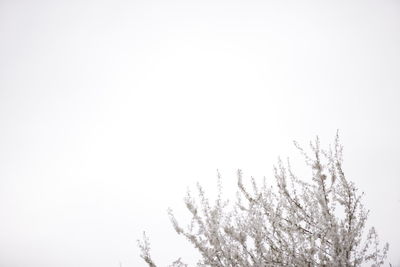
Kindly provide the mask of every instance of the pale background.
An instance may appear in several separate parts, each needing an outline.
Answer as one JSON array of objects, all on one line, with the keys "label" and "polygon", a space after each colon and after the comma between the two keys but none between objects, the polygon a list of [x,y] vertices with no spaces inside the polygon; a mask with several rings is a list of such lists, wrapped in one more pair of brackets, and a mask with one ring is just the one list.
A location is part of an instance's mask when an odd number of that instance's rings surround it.
[{"label": "pale background", "polygon": [[345,172],[366,193],[365,202],[371,210],[370,223],[376,226],[381,240],[390,242],[389,259],[400,267],[400,1],[285,1],[221,0],[177,1],[38,1],[0,0],[0,267],[83,267],[144,266],[135,243],[145,229],[150,237],[155,260],[163,267],[180,256],[190,262],[196,258],[183,237],[176,235],[168,220],[166,209],[173,206],[180,218],[185,218],[182,200],[186,190],[198,181],[214,193],[217,168],[222,172],[227,191],[234,189],[236,168],[243,169],[245,176],[272,177],[272,167],[278,156],[299,158],[292,146],[292,139],[304,144],[319,134],[323,144],[331,143],[338,128],[345,148]]}]

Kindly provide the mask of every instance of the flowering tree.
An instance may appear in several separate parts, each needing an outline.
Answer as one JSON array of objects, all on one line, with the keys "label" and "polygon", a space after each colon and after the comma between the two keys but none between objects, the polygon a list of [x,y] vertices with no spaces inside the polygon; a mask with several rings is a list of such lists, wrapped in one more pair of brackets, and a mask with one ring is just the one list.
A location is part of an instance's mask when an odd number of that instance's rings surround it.
[{"label": "flowering tree", "polygon": [[[218,197],[212,206],[200,185],[198,185],[199,197],[199,204],[189,192],[184,200],[192,218],[190,225],[186,228],[181,228],[170,209],[169,214],[176,233],[184,235],[200,253],[201,258],[197,265],[221,267],[230,266],[345,266],[359,266],[370,263],[372,267],[383,265],[388,249],[388,243],[381,250],[375,228],[370,228],[366,235],[363,234],[368,214],[361,201],[362,194],[359,194],[354,184],[346,178],[342,166],[342,148],[337,134],[333,148],[321,149],[318,138],[310,144],[311,153],[305,152],[299,145],[295,144],[304,157],[305,162],[312,172],[310,181],[301,180],[292,171],[289,161],[285,164],[280,160],[274,170],[276,182],[274,187],[267,185],[265,179],[260,186],[252,177],[250,190],[243,183],[242,172],[238,170],[238,192],[236,202],[232,205],[221,197],[222,188],[219,173],[218,177]],[[142,251],[141,256],[150,267],[156,267],[150,255],[148,239],[144,235],[144,240],[138,243]],[[188,266],[179,259],[169,266],[181,267]]]}]

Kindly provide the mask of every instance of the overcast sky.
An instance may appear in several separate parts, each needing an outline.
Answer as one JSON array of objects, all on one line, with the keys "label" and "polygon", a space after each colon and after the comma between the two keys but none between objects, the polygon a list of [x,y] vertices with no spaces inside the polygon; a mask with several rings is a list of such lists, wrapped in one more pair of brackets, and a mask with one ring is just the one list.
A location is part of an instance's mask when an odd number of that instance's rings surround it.
[{"label": "overcast sky", "polygon": [[212,193],[216,183],[216,168],[221,171],[227,191],[235,187],[237,168],[243,169],[245,177],[272,178],[272,167],[278,156],[301,160],[292,145],[293,139],[305,144],[319,134],[322,144],[330,144],[339,128],[344,148],[346,174],[366,195],[364,201],[371,211],[369,222],[377,228],[381,240],[390,242],[389,259],[400,267],[400,71],[400,2],[387,0],[340,1],[255,1],[251,0],[149,1],[46,1],[0,0],[0,267],[89,267],[144,266],[135,243],[145,229],[150,237],[155,260],[163,267],[180,256],[190,262],[194,260],[193,251],[181,236],[177,236],[168,220],[166,209],[173,206],[180,218],[187,219],[182,200],[186,189],[199,181]]}]

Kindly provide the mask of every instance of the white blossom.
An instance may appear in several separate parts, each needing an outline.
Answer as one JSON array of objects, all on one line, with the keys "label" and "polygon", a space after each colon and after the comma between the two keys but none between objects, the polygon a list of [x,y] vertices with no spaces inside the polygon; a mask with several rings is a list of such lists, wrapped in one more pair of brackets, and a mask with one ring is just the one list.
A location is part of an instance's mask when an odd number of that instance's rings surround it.
[{"label": "white blossom", "polygon": [[[177,233],[185,236],[201,255],[198,266],[232,267],[237,266],[247,267],[288,266],[360,266],[368,263],[372,266],[380,266],[385,262],[389,244],[380,247],[376,231],[372,227],[365,236],[364,230],[368,215],[362,203],[362,198],[354,184],[346,178],[342,166],[343,159],[341,146],[337,134],[333,149],[321,150],[318,138],[310,145],[312,153],[308,153],[296,143],[295,144],[304,157],[307,165],[313,171],[310,181],[300,179],[293,173],[289,160],[286,165],[280,160],[274,169],[275,187],[267,185],[265,178],[261,186],[252,178],[250,191],[244,184],[242,172],[238,170],[238,192],[236,202],[230,205],[228,201],[222,199],[221,177],[218,172],[218,196],[214,206],[210,204],[202,187],[198,185],[199,206],[191,193],[186,194],[185,203],[192,217],[190,225],[184,229],[179,225],[170,209],[169,213],[172,223]],[[150,256],[148,239],[144,235],[144,241],[139,243],[142,252],[141,256],[150,267],[156,266]],[[179,259],[169,266],[187,266]]]}]

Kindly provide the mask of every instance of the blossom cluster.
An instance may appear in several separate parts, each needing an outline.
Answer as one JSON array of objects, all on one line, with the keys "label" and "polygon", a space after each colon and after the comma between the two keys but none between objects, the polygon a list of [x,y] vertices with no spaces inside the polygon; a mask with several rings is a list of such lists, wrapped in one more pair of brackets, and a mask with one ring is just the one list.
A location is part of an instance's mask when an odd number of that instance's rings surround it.
[{"label": "blossom cluster", "polygon": [[[247,267],[288,266],[360,266],[368,263],[372,266],[381,266],[387,257],[388,243],[380,248],[377,233],[373,227],[364,234],[368,213],[362,203],[362,198],[353,182],[347,179],[343,170],[343,150],[337,134],[333,148],[321,149],[319,139],[309,144],[312,151],[308,153],[296,143],[295,144],[304,157],[306,165],[311,169],[311,179],[307,181],[298,178],[293,172],[289,161],[284,164],[280,159],[274,170],[275,182],[274,186],[268,185],[265,178],[260,186],[252,177],[250,189],[244,185],[242,172],[238,170],[238,193],[235,201],[231,206],[228,200],[222,200],[221,178],[218,172],[218,196],[215,203],[210,203],[202,187],[198,183],[198,202],[189,192],[185,199],[186,206],[191,215],[191,223],[185,228],[181,227],[170,209],[169,211],[170,219],[177,233],[185,236],[200,253],[201,257],[196,266],[230,267],[239,266]],[[156,266],[150,256],[148,239],[144,236],[144,241],[139,242],[143,258],[150,267]],[[188,266],[179,259],[169,266],[176,267]]]}]

